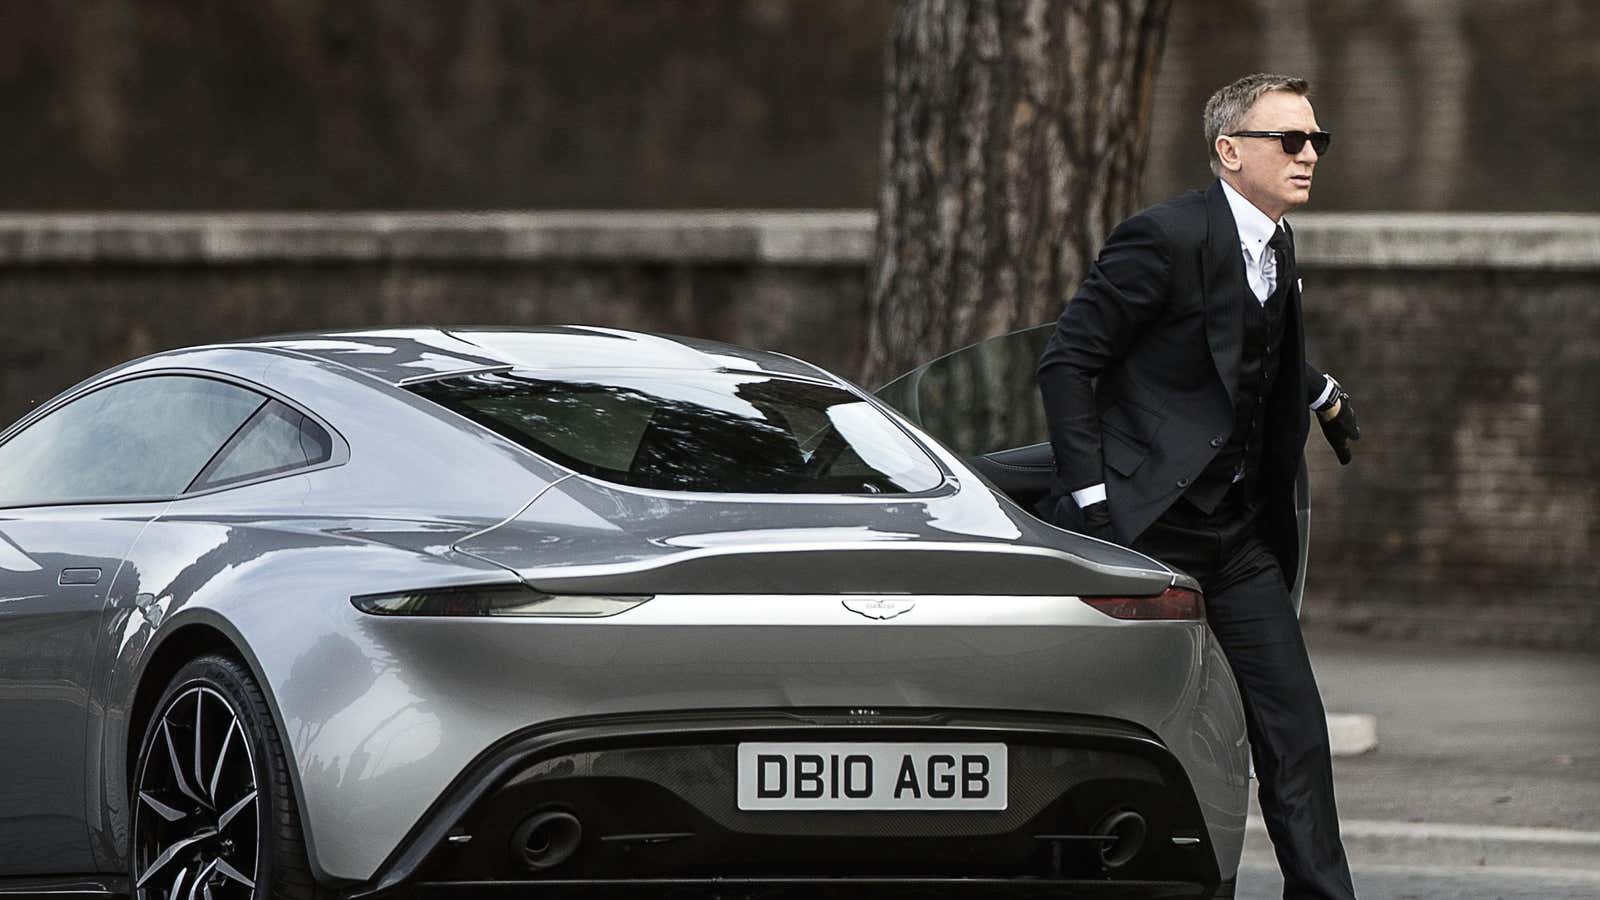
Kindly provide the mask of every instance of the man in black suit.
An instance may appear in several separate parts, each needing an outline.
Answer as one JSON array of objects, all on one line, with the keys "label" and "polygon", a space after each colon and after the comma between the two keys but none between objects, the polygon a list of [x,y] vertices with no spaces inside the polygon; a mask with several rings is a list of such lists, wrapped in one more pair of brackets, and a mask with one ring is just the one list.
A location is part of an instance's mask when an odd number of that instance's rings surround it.
[{"label": "man in black suit", "polygon": [[1230,663],[1242,697],[1264,818],[1283,874],[1285,898],[1354,898],[1354,892],[1338,829],[1325,716],[1288,591],[1299,554],[1293,490],[1313,409],[1342,463],[1350,461],[1349,443],[1359,436],[1349,399],[1337,383],[1306,362],[1293,238],[1282,215],[1308,201],[1313,171],[1330,138],[1318,128],[1303,79],[1258,73],[1222,88],[1207,102],[1204,118],[1215,183],[1142,211],[1117,226],[1061,317],[1037,368],[1056,462],[1054,485],[1038,511],[1060,526],[1133,547],[1196,576],[1205,592],[1207,621]]}]

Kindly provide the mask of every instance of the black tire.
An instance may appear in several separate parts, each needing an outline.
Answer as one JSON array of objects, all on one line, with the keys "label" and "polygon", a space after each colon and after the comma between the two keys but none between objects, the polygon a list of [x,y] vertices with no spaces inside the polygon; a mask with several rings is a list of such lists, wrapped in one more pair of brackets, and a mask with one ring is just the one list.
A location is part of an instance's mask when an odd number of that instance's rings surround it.
[{"label": "black tire", "polygon": [[329,895],[312,878],[283,745],[261,689],[245,665],[226,655],[206,655],[190,661],[173,676],[145,727],[130,797],[129,861],[135,900],[182,900],[202,876],[215,900],[271,898],[278,900],[321,900]]}]

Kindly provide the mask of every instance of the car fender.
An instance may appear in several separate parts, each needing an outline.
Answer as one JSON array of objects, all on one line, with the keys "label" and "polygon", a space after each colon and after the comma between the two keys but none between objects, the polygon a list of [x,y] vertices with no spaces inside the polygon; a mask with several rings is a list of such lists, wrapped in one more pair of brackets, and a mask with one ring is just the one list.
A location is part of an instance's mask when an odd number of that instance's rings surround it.
[{"label": "car fender", "polygon": [[[330,723],[352,714],[376,729],[396,705],[368,695],[381,680],[387,652],[363,628],[365,617],[349,601],[356,594],[475,583],[516,582],[513,574],[451,550],[436,554],[325,534],[191,522],[157,522],[143,535],[111,596],[127,598],[108,609],[106,642],[114,649],[95,684],[91,736],[90,797],[91,836],[98,861],[109,870],[125,869],[131,818],[129,773],[145,723],[132,721],[133,709],[150,667],[169,642],[205,628],[220,638],[248,667],[262,689],[285,749],[313,873],[322,881],[362,876],[326,862],[323,847],[338,846],[348,830],[334,825],[349,761],[322,753],[317,738]],[[239,540],[253,544],[252,554],[243,565],[211,565],[207,560],[230,558],[219,547]],[[158,694],[165,686],[149,685]]]}]

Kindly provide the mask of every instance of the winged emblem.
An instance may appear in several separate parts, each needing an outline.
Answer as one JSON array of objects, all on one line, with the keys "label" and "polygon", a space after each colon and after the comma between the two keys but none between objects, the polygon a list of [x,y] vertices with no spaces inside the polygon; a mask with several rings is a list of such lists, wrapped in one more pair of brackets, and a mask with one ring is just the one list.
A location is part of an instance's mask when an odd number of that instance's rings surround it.
[{"label": "winged emblem", "polygon": [[842,604],[847,609],[858,614],[872,619],[883,620],[894,618],[912,610],[916,602],[909,600],[866,598],[842,600]]}]

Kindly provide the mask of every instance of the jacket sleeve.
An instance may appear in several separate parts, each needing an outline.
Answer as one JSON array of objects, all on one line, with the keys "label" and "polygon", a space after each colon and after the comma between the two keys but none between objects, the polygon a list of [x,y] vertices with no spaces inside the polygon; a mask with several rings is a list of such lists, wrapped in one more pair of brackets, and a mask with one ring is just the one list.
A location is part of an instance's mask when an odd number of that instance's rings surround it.
[{"label": "jacket sleeve", "polygon": [[1173,254],[1164,231],[1152,215],[1139,214],[1119,225],[1108,238],[1079,289],[1065,306],[1036,370],[1054,454],[1056,476],[1065,491],[1079,490],[1103,482],[1102,437],[1093,384],[1103,369],[1121,359],[1133,341],[1166,308]]}]

